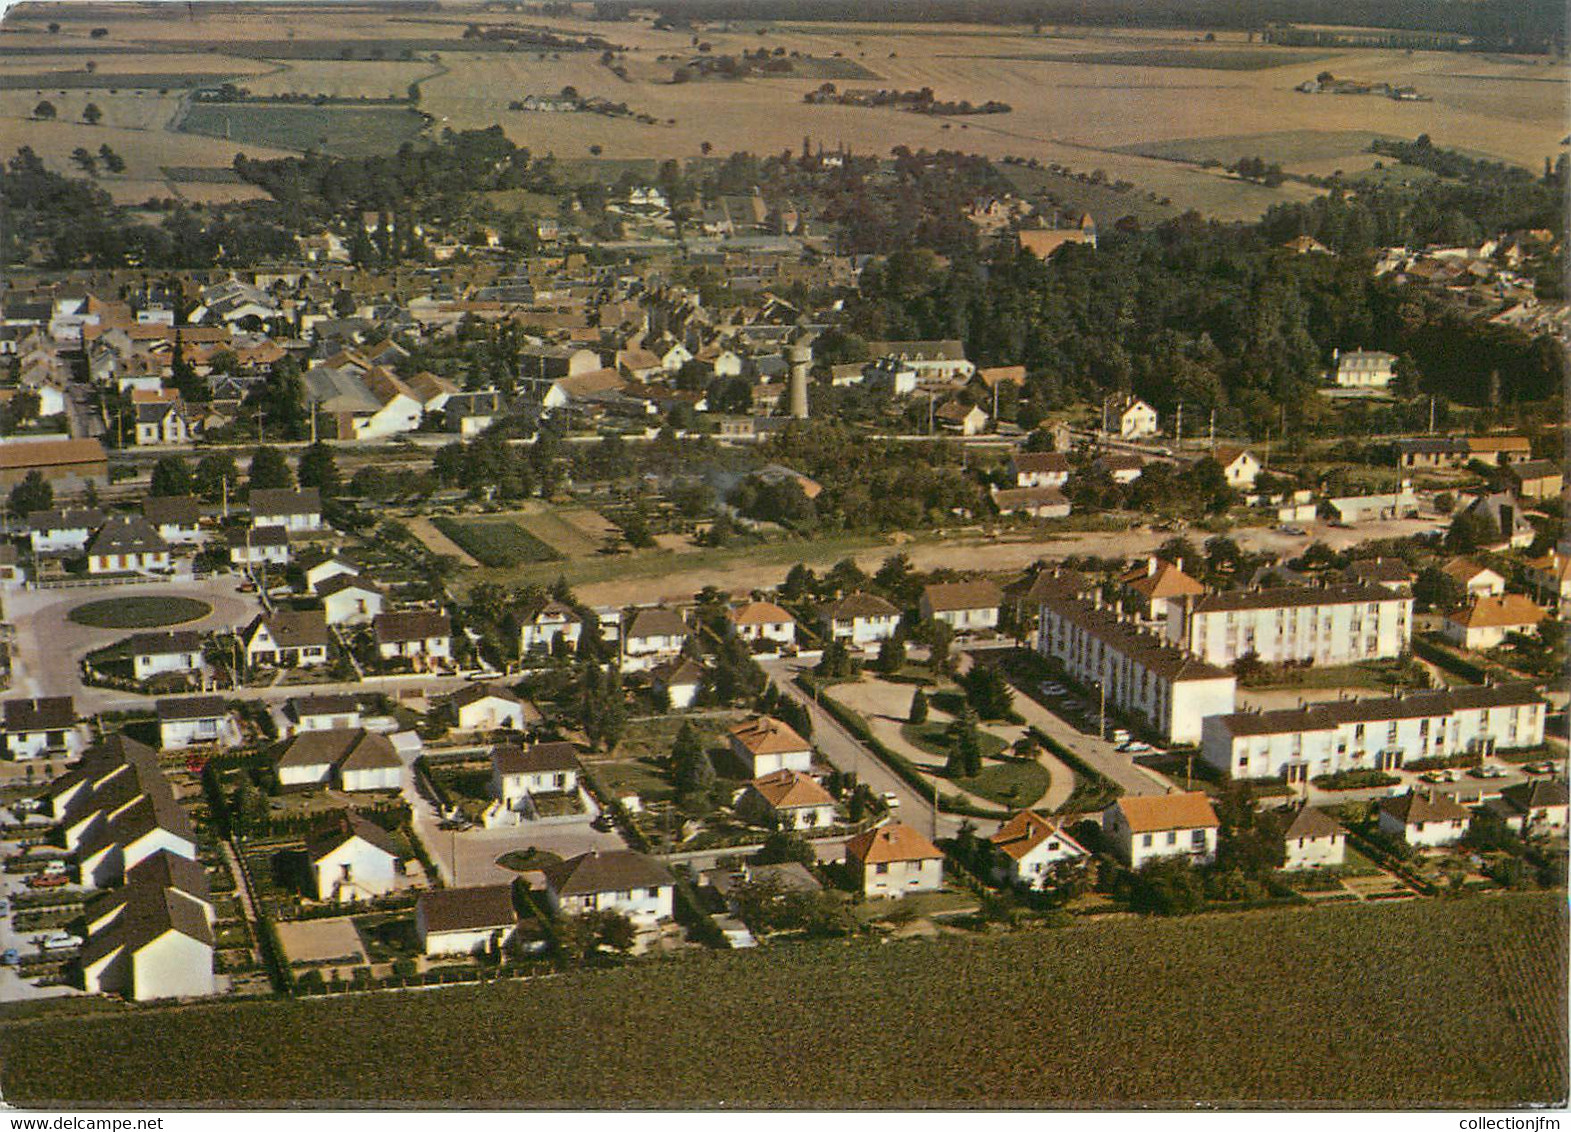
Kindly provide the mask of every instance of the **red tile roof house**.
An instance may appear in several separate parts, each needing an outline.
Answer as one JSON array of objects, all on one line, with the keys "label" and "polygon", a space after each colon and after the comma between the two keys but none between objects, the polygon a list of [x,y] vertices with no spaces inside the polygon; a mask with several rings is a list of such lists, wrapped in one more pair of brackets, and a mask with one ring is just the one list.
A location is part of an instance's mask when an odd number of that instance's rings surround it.
[{"label": "red tile roof house", "polygon": [[861,892],[868,897],[900,897],[913,892],[937,891],[943,885],[943,854],[928,839],[910,827],[898,822],[890,822],[847,840],[845,848],[847,865],[852,869]]},{"label": "red tile roof house", "polygon": [[753,601],[729,611],[728,618],[739,638],[751,642],[763,641],[778,644],[789,645],[795,642],[796,624],[792,614],[773,602]]},{"label": "red tile roof house", "polygon": [[1202,863],[1214,859],[1220,822],[1207,796],[1202,791],[1161,795],[1129,795],[1121,798],[1102,813],[1103,832],[1113,843],[1118,856],[1136,870],[1153,860],[1166,857],[1186,857]]},{"label": "red tile roof house", "polygon": [[373,621],[373,633],[379,657],[384,661],[407,660],[417,668],[448,666],[451,662],[451,625],[445,613],[432,610],[413,610],[378,614]]},{"label": "red tile roof house", "polygon": [[773,828],[794,831],[803,831],[826,828],[836,823],[835,800],[812,776],[789,769],[783,769],[752,780],[737,800],[736,812],[758,824]]},{"label": "red tile roof house", "polygon": [[790,726],[769,716],[758,716],[735,725],[729,731],[728,736],[732,751],[750,778],[757,778],[785,769],[806,773],[811,770],[812,745]]},{"label": "red tile roof house", "polygon": [[989,839],[995,851],[993,873],[997,881],[1008,886],[1040,889],[1050,883],[1061,865],[1082,866],[1090,857],[1086,849],[1064,831],[1060,824],[1030,811],[1022,811],[1008,821]]}]

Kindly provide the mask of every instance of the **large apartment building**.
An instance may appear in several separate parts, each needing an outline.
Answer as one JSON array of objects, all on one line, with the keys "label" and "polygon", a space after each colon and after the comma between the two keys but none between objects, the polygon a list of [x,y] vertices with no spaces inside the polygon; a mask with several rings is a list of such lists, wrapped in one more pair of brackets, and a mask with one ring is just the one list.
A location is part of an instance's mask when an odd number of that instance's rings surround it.
[{"label": "large apartment building", "polygon": [[1202,754],[1206,761],[1236,779],[1284,779],[1289,782],[1352,769],[1388,770],[1418,760],[1537,746],[1543,742],[1547,703],[1530,683],[1457,687],[1381,698],[1335,700],[1275,711],[1250,711],[1212,716],[1203,720]]},{"label": "large apartment building", "polygon": [[1185,602],[1177,615],[1168,619],[1168,635],[1178,646],[1212,664],[1227,666],[1250,654],[1267,663],[1304,661],[1324,665],[1398,656],[1408,649],[1412,628],[1412,598],[1372,584],[1350,583],[1321,586],[1293,586],[1213,593]]},{"label": "large apartment building", "polygon": [[1060,586],[1047,582],[1040,585],[1041,604],[1037,648],[1042,655],[1059,660],[1071,678],[1085,685],[1101,687],[1109,707],[1141,717],[1169,743],[1192,743],[1200,741],[1202,717],[1234,711],[1236,684],[1233,674],[1191,655],[1103,603],[1096,592],[1084,592],[1066,580]]}]

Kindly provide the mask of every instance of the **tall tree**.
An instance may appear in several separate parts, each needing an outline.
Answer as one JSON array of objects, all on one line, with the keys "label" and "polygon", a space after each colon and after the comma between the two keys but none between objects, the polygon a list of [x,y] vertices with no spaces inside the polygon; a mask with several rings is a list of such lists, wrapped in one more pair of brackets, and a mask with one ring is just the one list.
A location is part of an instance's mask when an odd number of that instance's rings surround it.
[{"label": "tall tree", "polygon": [[298,477],[301,487],[316,487],[324,499],[333,497],[341,489],[341,479],[332,447],[320,441],[307,448],[300,458],[298,466]]},{"label": "tall tree", "polygon": [[155,465],[151,475],[150,495],[157,497],[191,495],[195,487],[195,478],[190,467],[184,458],[172,454],[161,457]]},{"label": "tall tree", "polygon": [[9,496],[9,508],[14,515],[22,516],[34,511],[46,510],[51,507],[54,497],[53,487],[40,471],[35,469],[27,474],[25,478],[12,489]]},{"label": "tall tree", "polygon": [[254,450],[249,466],[248,489],[289,489],[295,487],[295,478],[284,455],[278,449],[263,445]]}]

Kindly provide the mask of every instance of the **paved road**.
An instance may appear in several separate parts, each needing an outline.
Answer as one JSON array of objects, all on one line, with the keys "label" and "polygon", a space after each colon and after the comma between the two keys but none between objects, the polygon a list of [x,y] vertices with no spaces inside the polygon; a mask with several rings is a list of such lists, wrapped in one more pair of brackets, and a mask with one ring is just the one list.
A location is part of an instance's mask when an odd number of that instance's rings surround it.
[{"label": "paved road", "polygon": [[813,741],[823,755],[842,772],[852,772],[877,793],[893,792],[899,800],[896,817],[929,837],[952,838],[966,820],[970,820],[983,835],[993,833],[1000,823],[934,812],[933,798],[919,792],[891,770],[827,712],[796,686],[792,677],[807,663],[778,660],[761,664],[774,684],[792,698],[807,706],[813,722]]},{"label": "paved road", "polygon": [[[34,999],[60,997],[80,992],[68,986],[37,986],[22,979],[15,968],[0,966],[0,1002],[22,1001]],[[33,941],[38,932],[17,933],[14,929],[14,911],[0,916],[0,952],[14,947],[23,957],[37,953],[37,946]],[[0,895],[9,901],[19,894],[29,892],[21,875],[0,873]],[[18,850],[17,842],[0,842],[0,857],[8,856]]]},{"label": "paved road", "polygon": [[1027,721],[1070,750],[1130,794],[1161,794],[1179,788],[1163,775],[1135,763],[1131,756],[1117,751],[1113,743],[1082,732],[1031,697],[1024,688],[1017,684],[1018,693],[1015,698],[1015,708]]}]

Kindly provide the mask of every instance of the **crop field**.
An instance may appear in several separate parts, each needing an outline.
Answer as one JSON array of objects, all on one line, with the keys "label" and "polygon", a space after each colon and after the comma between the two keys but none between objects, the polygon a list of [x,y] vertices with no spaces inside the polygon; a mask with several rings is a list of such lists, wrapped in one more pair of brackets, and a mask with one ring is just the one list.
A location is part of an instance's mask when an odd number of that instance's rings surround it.
[{"label": "crop field", "polygon": [[[1564,1103],[1566,1072],[1566,914],[1563,893],[1090,924],[989,938],[952,936],[881,946],[835,943],[668,959],[532,982],[319,1000],[253,1002],[58,1018],[43,1015],[0,1023],[0,1085],[8,1101],[24,1106],[237,1104],[253,1106],[399,1104],[523,1107],[1074,1107],[1495,1108]],[[147,1048],[181,1073],[147,1073]],[[508,1034],[474,1057],[475,1033]],[[243,1048],[243,1059],[214,1058],[217,1048]],[[835,1025],[823,1025],[823,1003],[835,1002]],[[581,1041],[559,1040],[570,1019]]]},{"label": "crop field", "polygon": [[458,519],[439,515],[431,520],[433,525],[482,565],[494,568],[505,568],[527,564],[556,561],[561,557],[556,551],[513,521],[502,519]]},{"label": "crop field", "polygon": [[[1570,71],[1564,61],[1364,48],[1306,50],[1253,44],[1228,31],[1205,43],[1196,33],[1112,28],[1024,28],[924,25],[737,22],[704,29],[715,56],[765,47],[799,53],[794,73],[765,78],[671,83],[672,70],[693,52],[688,31],[656,31],[648,16],[608,25],[584,18],[486,12],[483,23],[520,23],[567,36],[600,35],[627,47],[621,79],[593,51],[508,49],[501,41],[462,40],[467,15],[405,15],[369,6],[339,9],[326,35],[320,12],[304,6],[194,7],[92,13],[110,35],[91,41],[81,16],[49,35],[42,14],[12,11],[0,60],[0,110],[8,135],[64,170],[73,147],[110,142],[132,162],[123,182],[103,182],[118,199],[138,199],[163,165],[229,165],[241,144],[252,158],[313,146],[346,155],[395,148],[419,128],[395,110],[364,110],[371,118],[344,117],[340,108],[197,107],[180,126],[176,96],[193,77],[234,73],[255,92],[377,97],[400,94],[420,81],[421,108],[454,129],[501,125],[516,143],[565,160],[604,159],[613,178],[629,162],[698,157],[700,150],[778,152],[809,138],[883,154],[896,144],[1030,158],[1136,186],[1121,195],[1070,179],[1061,197],[1077,208],[1081,198],[1101,196],[1093,215],[1154,220],[1192,208],[1222,218],[1254,218],[1275,203],[1307,199],[1316,190],[1295,180],[1267,189],[1187,163],[1192,153],[1232,159],[1230,141],[1257,140],[1261,154],[1300,174],[1361,173],[1374,163],[1352,140],[1370,135],[1410,138],[1426,132],[1441,146],[1481,153],[1536,169],[1559,150]],[[983,121],[953,121],[881,108],[805,104],[801,96],[824,80],[907,89],[931,86],[939,98],[1008,101],[1015,110]],[[656,125],[595,114],[539,114],[507,109],[525,94],[555,92],[568,85],[654,117]],[[1355,80],[1412,85],[1434,101],[1403,104],[1380,97],[1303,95],[1291,88],[1322,70]],[[143,137],[86,136],[77,116],[89,92],[106,116],[99,130],[140,128]],[[38,89],[71,92],[54,123],[27,121]],[[159,112],[129,123],[119,104],[140,90]],[[112,95],[95,85],[140,70]],[[22,87],[48,72],[60,75],[57,85]]]},{"label": "crop field", "polygon": [[546,544],[563,558],[579,558],[597,553],[616,532],[616,528],[597,513],[583,509],[559,509],[547,505],[505,516],[528,533]]},{"label": "crop field", "polygon": [[178,125],[183,132],[219,137],[240,145],[258,144],[285,149],[305,150],[312,148],[344,156],[362,156],[392,152],[421,133],[425,123],[418,115],[403,107],[368,107],[231,104],[198,104],[191,106]]}]

